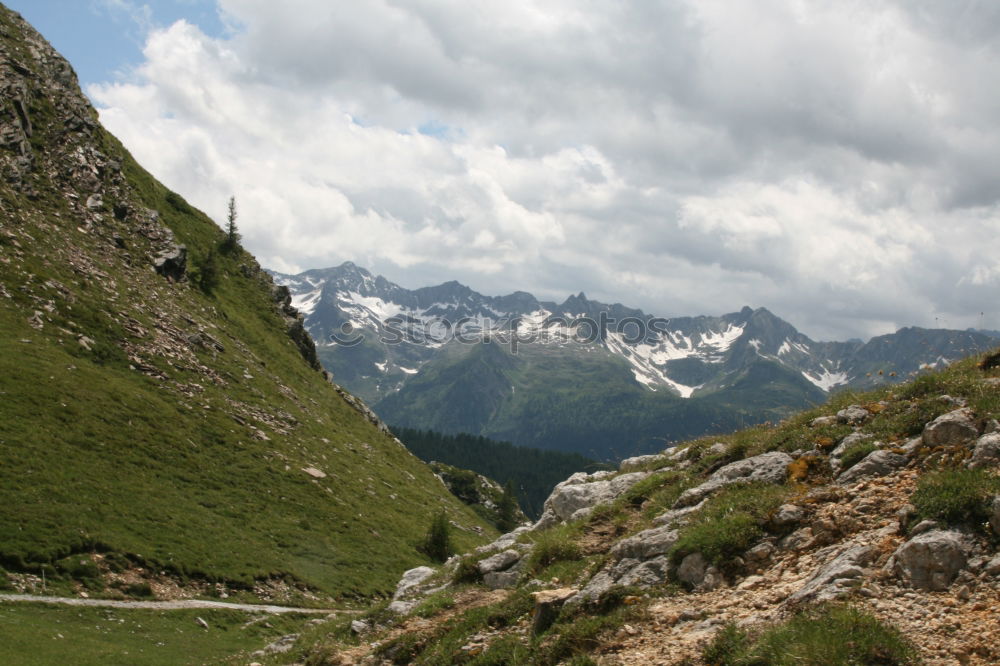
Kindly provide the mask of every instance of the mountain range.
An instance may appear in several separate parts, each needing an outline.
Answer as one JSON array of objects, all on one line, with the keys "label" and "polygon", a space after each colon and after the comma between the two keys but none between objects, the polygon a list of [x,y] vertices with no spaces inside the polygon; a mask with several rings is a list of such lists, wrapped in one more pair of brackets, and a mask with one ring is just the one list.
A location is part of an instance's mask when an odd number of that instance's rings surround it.
[{"label": "mountain range", "polygon": [[531,446],[576,452],[603,459],[656,451],[668,442],[783,417],[793,411],[823,401],[830,391],[868,388],[886,382],[896,382],[996,345],[996,338],[979,332],[909,327],[865,341],[816,342],[764,307],[720,315],[661,318],[624,305],[600,303],[579,292],[560,303],[541,301],[523,290],[504,296],[484,296],[457,282],[409,290],[350,262],[334,268],[311,270],[295,275],[272,273],[276,282],[289,287],[293,305],[305,315],[305,325],[316,341],[319,359],[338,381],[368,402],[389,424],[451,433],[468,432]]}]

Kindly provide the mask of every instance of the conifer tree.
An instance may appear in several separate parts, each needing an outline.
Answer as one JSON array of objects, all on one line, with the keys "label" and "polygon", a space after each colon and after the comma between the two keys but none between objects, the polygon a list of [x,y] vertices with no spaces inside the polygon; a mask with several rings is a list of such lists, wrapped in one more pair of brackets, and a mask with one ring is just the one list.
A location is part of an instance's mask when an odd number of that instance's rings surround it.
[{"label": "conifer tree", "polygon": [[226,237],[222,246],[223,250],[232,254],[239,249],[240,235],[236,223],[238,215],[235,200],[235,196],[231,196],[228,203],[228,209],[226,231]]},{"label": "conifer tree", "polygon": [[441,510],[433,518],[421,549],[427,555],[437,562],[445,562],[454,552],[451,540],[450,527],[445,511]]}]

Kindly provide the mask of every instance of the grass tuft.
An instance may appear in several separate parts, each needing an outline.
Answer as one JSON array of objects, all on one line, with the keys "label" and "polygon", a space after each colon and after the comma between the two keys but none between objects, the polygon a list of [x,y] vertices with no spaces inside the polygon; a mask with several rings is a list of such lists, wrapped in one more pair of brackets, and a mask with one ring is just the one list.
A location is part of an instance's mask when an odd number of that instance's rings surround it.
[{"label": "grass tuft", "polygon": [[939,521],[951,525],[961,525],[980,528],[989,518],[989,508],[988,503],[992,496],[1000,491],[1000,479],[983,469],[951,468],[928,473],[921,477],[910,500],[916,508],[918,519],[927,519]]}]

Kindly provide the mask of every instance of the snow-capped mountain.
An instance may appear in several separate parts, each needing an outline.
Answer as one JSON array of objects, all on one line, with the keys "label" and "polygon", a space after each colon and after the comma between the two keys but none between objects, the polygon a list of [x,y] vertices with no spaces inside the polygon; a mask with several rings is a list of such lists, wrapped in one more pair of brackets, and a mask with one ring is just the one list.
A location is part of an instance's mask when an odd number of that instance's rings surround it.
[{"label": "snow-capped mountain", "polygon": [[547,440],[525,441],[524,432],[537,432],[530,415],[544,393],[546,402],[570,388],[577,394],[608,394],[611,385],[629,395],[630,408],[661,406],[685,410],[684,422],[698,421],[705,431],[772,417],[819,400],[831,390],[901,380],[917,372],[993,347],[997,339],[974,332],[908,328],[867,341],[816,342],[762,307],[716,316],[659,318],[619,304],[607,305],[577,294],[560,303],[540,301],[525,291],[497,297],[484,296],[455,281],[410,291],[349,262],[338,267],[292,275],[274,274],[276,281],[287,286],[317,344],[321,360],[340,383],[366,399],[389,423],[502,436],[541,447],[552,444]]}]

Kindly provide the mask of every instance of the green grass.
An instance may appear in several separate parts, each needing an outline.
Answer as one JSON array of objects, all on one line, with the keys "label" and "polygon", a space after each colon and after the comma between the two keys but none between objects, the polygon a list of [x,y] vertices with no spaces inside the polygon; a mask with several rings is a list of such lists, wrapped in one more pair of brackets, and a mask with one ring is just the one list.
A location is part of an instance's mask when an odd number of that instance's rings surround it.
[{"label": "green grass", "polygon": [[[31,178],[38,195],[32,198],[0,183],[0,283],[10,298],[0,296],[0,565],[13,572],[50,572],[101,593],[91,570],[54,566],[71,555],[113,554],[132,566],[184,580],[221,581],[247,595],[261,579],[277,579],[335,597],[364,597],[391,592],[401,571],[430,561],[416,550],[432,515],[441,510],[461,525],[484,527],[484,536],[456,530],[456,548],[466,550],[489,539],[496,531],[443,489],[424,464],[359,416],[301,356],[270,296],[270,283],[248,253],[217,254],[218,284],[209,295],[190,282],[170,283],[149,266],[159,246],[137,230],[150,208],[188,249],[192,264],[220,245],[224,234],[214,222],[157,182],[132,159],[117,140],[99,128],[90,135],[67,132],[56,110],[64,102],[38,78],[29,80],[37,168]],[[94,147],[123,164],[124,187],[106,190],[104,218],[87,231],[62,192],[73,185],[49,180],[80,147]],[[7,10],[0,8],[3,45],[43,75]],[[200,330],[221,343],[222,351],[188,339]],[[44,314],[41,331],[28,324],[36,310]],[[110,213],[122,204],[132,211],[124,221]],[[318,480],[301,470],[316,466],[328,475]],[[76,341],[80,335],[93,340],[89,350]],[[114,243],[115,233],[125,240],[124,250]],[[136,356],[151,374],[140,373]]]},{"label": "green grass", "polygon": [[845,470],[852,467],[878,448],[873,442],[864,441],[854,445],[846,449],[841,457],[841,469]]},{"label": "green grass", "polygon": [[897,630],[884,624],[871,615],[847,606],[825,605],[800,613],[783,623],[767,628],[757,636],[753,636],[733,625],[728,625],[718,632],[702,654],[705,663],[726,666],[855,666],[865,664],[880,664],[886,666],[900,666],[920,663],[919,655],[913,645]]},{"label": "green grass", "polygon": [[910,500],[916,508],[917,520],[927,519],[939,521],[948,525],[967,526],[982,529],[984,524],[989,518],[989,502],[995,494],[1000,493],[1000,478],[983,469],[952,468],[929,472],[921,477]]},{"label": "green grass", "polygon": [[712,564],[724,565],[751,547],[764,533],[763,525],[774,511],[782,504],[790,492],[789,487],[769,484],[739,484],[727,488],[708,500],[705,507],[699,510],[681,530],[678,540],[671,551],[671,559],[677,564],[688,554],[699,552]]},{"label": "green grass", "polygon": [[[160,611],[60,607],[19,603],[0,605],[0,663],[28,666],[45,666],[58,663],[85,665],[135,664],[172,666],[186,664],[250,663],[249,655],[285,634],[298,633],[309,617],[304,616],[269,616],[264,618],[243,612],[207,609]],[[195,622],[199,616],[210,626],[206,630]]]}]

